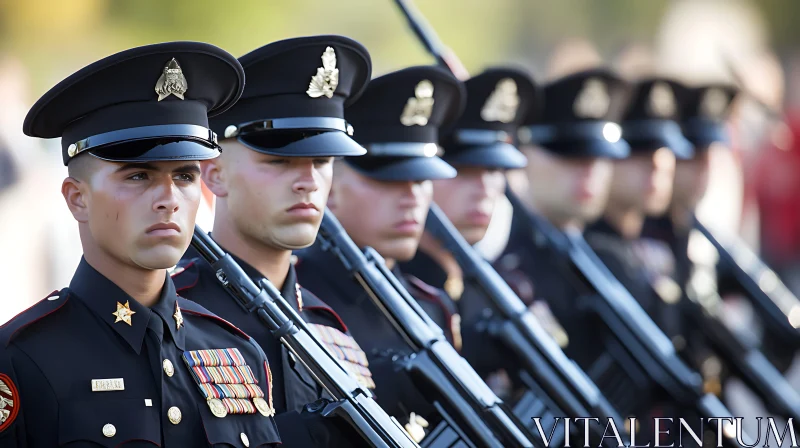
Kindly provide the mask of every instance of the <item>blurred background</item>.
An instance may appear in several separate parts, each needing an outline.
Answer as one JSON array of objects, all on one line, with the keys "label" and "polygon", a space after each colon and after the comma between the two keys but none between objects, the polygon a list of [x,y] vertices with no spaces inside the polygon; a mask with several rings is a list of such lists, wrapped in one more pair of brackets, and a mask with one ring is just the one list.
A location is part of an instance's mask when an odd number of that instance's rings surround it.
[{"label": "blurred background", "polygon": [[[800,16],[800,2],[789,0],[602,0],[416,0],[417,6],[472,73],[492,64],[511,64],[526,67],[541,81],[588,66],[606,62],[632,78],[656,71],[694,82],[718,80],[740,83],[748,93],[737,105],[730,124],[734,135],[733,149],[715,156],[712,188],[700,211],[710,226],[744,237],[797,290],[800,261],[800,211],[795,205],[800,197],[800,82],[800,29],[793,19]],[[20,126],[29,107],[41,94],[70,73],[102,57],[133,46],[169,40],[198,40],[216,44],[238,56],[272,41],[295,36],[328,33],[343,34],[361,41],[372,53],[375,76],[404,66],[433,62],[410,32],[392,0],[0,0],[0,245],[1,323],[52,291],[66,286],[81,256],[77,228],[58,191],[67,170],[61,164],[58,141],[39,141],[23,136]],[[199,223],[209,229],[210,209],[202,210]]]}]

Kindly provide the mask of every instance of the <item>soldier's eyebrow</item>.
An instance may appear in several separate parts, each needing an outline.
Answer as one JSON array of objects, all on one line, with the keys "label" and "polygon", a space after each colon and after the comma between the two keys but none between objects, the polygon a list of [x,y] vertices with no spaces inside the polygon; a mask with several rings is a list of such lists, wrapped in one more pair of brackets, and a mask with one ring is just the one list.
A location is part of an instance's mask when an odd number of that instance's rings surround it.
[{"label": "soldier's eyebrow", "polygon": [[157,166],[151,163],[145,163],[126,163],[117,168],[116,172],[120,172],[130,170],[144,170],[157,171],[159,170]]},{"label": "soldier's eyebrow", "polygon": [[145,162],[143,163],[127,163],[119,167],[115,172],[120,172],[130,170],[160,171],[166,171],[184,173],[200,174],[201,172],[200,168],[198,164],[186,164],[173,169],[166,169],[166,167],[161,166],[151,163]]},{"label": "soldier's eyebrow", "polygon": [[174,172],[182,173],[201,174],[201,170],[198,164],[186,164],[172,170]]}]

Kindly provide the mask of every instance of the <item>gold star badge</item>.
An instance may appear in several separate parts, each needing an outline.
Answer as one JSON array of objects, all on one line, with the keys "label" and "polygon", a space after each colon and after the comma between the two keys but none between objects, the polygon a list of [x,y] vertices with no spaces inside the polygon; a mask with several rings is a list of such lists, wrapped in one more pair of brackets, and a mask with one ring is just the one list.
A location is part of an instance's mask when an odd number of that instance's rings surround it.
[{"label": "gold star badge", "polygon": [[128,300],[124,305],[117,301],[117,308],[116,312],[112,313],[116,318],[115,323],[122,321],[132,326],[131,316],[137,312],[131,310],[129,304]]},{"label": "gold star badge", "polygon": [[176,322],[176,329],[180,329],[183,324],[183,319],[181,311],[178,305],[177,300],[175,308],[176,310],[173,316]]}]

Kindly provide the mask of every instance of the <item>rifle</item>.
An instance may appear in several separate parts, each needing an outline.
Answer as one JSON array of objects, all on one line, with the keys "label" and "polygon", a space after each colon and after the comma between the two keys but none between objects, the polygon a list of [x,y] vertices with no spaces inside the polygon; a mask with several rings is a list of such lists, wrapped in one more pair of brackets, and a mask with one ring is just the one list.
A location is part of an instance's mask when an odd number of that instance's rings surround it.
[{"label": "rifle", "polygon": [[[570,360],[546,332],[539,322],[491,265],[476,252],[461,235],[436,204],[432,204],[426,220],[426,231],[439,241],[445,249],[453,255],[461,268],[465,277],[479,286],[488,301],[482,304],[493,313],[489,324],[485,325],[489,333],[517,355],[526,375],[521,375],[524,380],[529,375],[537,384],[525,384],[531,389],[542,389],[551,409],[554,407],[565,411],[569,417],[576,418],[592,416],[621,421],[621,417],[579,366]],[[527,408],[514,411],[521,418],[533,416]],[[598,440],[602,440],[603,430],[600,426],[593,426]]]},{"label": "rifle", "polygon": [[[624,370],[639,370],[645,373],[650,380],[662,387],[677,404],[693,409],[702,418],[732,418],[732,414],[716,396],[702,392],[701,377],[687,366],[678,356],[671,342],[646,313],[626,289],[611,273],[578,232],[562,232],[547,221],[529,210],[507,186],[506,195],[513,206],[513,214],[524,220],[534,242],[544,246],[551,254],[551,260],[559,267],[564,279],[589,298],[587,305],[594,311],[620,344],[626,354],[614,349],[616,361],[624,364]],[[736,441],[727,431],[723,431],[725,446],[737,446]]]},{"label": "rifle", "polygon": [[[773,364],[769,361],[759,349],[731,330],[720,320],[714,306],[721,304],[722,300],[716,291],[711,292],[711,297],[697,297],[695,291],[687,291],[690,318],[695,320],[710,343],[715,352],[721,355],[731,369],[752,388],[761,394],[764,403],[786,418],[800,419],[800,396]],[[734,246],[735,252],[731,253],[713,237],[710,231],[695,219],[695,226],[718,250],[722,263],[728,263],[735,271],[736,279],[767,317],[767,322],[770,329],[788,336],[793,336],[792,342],[796,341],[798,333],[790,323],[787,311],[796,306],[797,298],[777,279],[777,275],[768,268],[753,254],[741,244]],[[772,291],[773,297],[761,288],[740,262],[749,260],[749,267],[755,268],[760,275],[774,275],[777,283]]]},{"label": "rifle", "polygon": [[800,301],[784,284],[779,278],[777,274],[768,267],[743,243],[737,239],[732,238],[723,245],[710,230],[706,227],[695,217],[694,226],[718,251],[721,263],[732,269],[737,282],[742,288],[747,296],[759,311],[761,316],[766,320],[766,326],[782,340],[790,343],[794,346],[800,346]]},{"label": "rifle", "polygon": [[321,249],[334,255],[364,289],[377,308],[383,313],[413,352],[412,356],[397,360],[403,370],[425,390],[432,390],[437,396],[433,403],[449,427],[443,429],[437,428],[425,438],[425,446],[451,446],[449,442],[438,441],[457,437],[468,446],[493,447],[533,447],[532,443],[501,407],[502,402],[488,387],[471,367],[446,340],[441,329],[432,321],[386,267],[383,258],[373,249],[368,247],[362,252],[350,238],[332,213],[326,209],[317,237]]},{"label": "rifle", "polygon": [[322,408],[321,415],[331,418],[338,417],[344,420],[371,446],[377,448],[419,448],[395,419],[389,416],[373,399],[369,390],[362,387],[311,333],[305,322],[281,295],[274,285],[262,277],[257,284],[247,275],[233,258],[223,250],[196,224],[191,244],[214,269],[217,279],[243,309],[258,316],[261,321],[312,374],[317,382],[335,400]]}]

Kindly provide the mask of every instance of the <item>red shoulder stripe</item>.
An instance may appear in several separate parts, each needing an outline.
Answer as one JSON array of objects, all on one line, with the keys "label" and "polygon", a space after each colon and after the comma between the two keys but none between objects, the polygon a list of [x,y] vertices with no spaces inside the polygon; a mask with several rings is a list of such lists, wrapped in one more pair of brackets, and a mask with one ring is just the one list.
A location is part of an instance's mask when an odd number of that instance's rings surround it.
[{"label": "red shoulder stripe", "polygon": [[181,306],[181,312],[184,313],[205,317],[216,321],[231,329],[232,329],[246,340],[250,341],[250,336],[234,325],[228,321],[222,318],[215,315],[201,312],[197,310],[192,310]]}]

